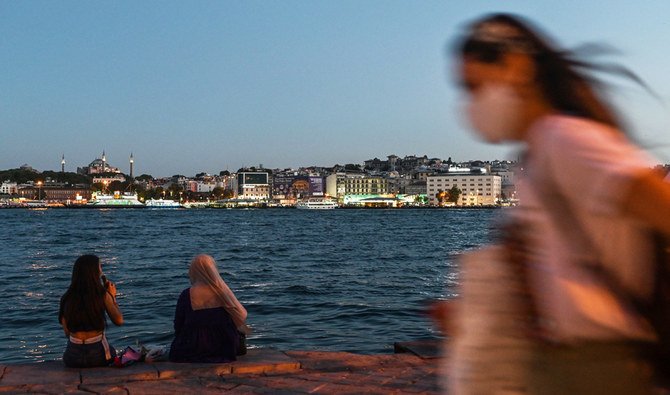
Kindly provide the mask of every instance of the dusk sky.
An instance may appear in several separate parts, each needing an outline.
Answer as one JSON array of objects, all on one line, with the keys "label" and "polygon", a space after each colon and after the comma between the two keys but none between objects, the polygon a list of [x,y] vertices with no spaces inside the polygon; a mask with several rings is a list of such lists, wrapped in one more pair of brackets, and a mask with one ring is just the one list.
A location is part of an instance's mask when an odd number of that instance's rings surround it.
[{"label": "dusk sky", "polygon": [[60,155],[65,154],[67,171],[73,171],[105,153],[109,163],[127,173],[129,153],[135,154],[135,175],[147,173],[157,177],[178,174],[214,173],[262,164],[269,168],[358,163],[374,157],[422,155],[460,160],[512,159],[513,147],[494,147],[477,141],[468,131],[458,114],[463,101],[451,78],[447,48],[468,21],[491,11],[509,11],[530,18],[568,49],[586,43],[609,44],[621,52],[601,59],[627,66],[647,82],[661,99],[656,99],[635,84],[611,78],[613,96],[629,121],[637,141],[664,162],[670,162],[670,51],[667,45],[670,32],[670,1],[632,1],[627,0],[499,1],[448,0],[436,1],[250,1],[8,1],[0,3],[0,171],[27,164],[41,171],[60,169]]}]

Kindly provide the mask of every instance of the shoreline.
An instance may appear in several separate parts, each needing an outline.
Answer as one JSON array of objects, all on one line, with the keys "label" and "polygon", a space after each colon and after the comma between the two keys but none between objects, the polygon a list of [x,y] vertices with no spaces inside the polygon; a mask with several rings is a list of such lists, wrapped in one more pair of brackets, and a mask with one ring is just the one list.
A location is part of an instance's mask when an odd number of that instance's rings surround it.
[{"label": "shoreline", "polygon": [[[5,210],[33,210],[37,211],[50,210],[62,210],[66,209],[79,210],[139,210],[162,211],[218,210],[267,210],[295,210],[296,207],[253,206],[237,207],[196,207],[188,208],[184,207],[178,208],[156,208],[135,206],[133,207],[83,207],[63,206],[41,207],[30,207],[14,206],[8,207],[4,206],[0,206],[0,211]],[[389,207],[369,207],[343,206],[335,209],[325,210],[300,210],[303,211],[315,211],[319,212],[323,211],[342,210],[482,210],[503,209],[508,206],[446,206],[442,207],[436,206]]]}]

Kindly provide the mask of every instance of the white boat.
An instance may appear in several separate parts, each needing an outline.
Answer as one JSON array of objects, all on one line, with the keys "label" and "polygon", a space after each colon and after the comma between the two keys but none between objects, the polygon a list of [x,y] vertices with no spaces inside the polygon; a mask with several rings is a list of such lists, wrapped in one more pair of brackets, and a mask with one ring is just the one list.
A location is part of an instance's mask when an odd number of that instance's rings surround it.
[{"label": "white boat", "polygon": [[312,209],[319,210],[330,209],[334,209],[339,207],[336,201],[328,199],[315,198],[311,198],[305,201],[301,201],[296,204],[296,208],[301,209]]},{"label": "white boat", "polygon": [[146,206],[138,200],[137,194],[133,193],[122,193],[115,191],[112,195],[94,192],[91,200],[89,200],[85,207],[94,208],[144,208]]},{"label": "white boat", "polygon": [[171,200],[166,200],[162,199],[151,199],[145,202],[145,204],[148,208],[163,209],[175,209],[183,207],[179,202]]}]

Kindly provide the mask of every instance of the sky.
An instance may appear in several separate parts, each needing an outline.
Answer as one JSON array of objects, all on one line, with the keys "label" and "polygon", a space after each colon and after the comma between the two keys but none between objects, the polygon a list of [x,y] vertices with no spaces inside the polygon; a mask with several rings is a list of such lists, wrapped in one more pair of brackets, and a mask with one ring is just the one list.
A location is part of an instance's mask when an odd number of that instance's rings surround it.
[{"label": "sky", "polygon": [[666,46],[670,28],[670,2],[664,0],[632,2],[628,0],[496,1],[459,0],[425,1],[366,0],[198,1],[18,1],[0,0],[0,171],[27,164],[40,171],[60,169],[61,154],[65,156],[67,172],[88,164],[105,152],[109,164],[127,172],[130,153],[135,159],[135,175],[147,173],[156,177],[236,170],[244,165],[282,168],[357,163],[376,157],[415,155],[463,160],[515,159],[517,147],[488,145],[475,139],[461,118],[463,99],[454,81],[448,48],[467,22],[492,11],[512,12],[529,18],[567,49],[587,43],[608,44],[620,52],[601,60],[624,64],[646,81],[658,98],[627,81],[613,80],[611,97],[622,110],[637,141],[663,162],[670,162],[670,52]]}]

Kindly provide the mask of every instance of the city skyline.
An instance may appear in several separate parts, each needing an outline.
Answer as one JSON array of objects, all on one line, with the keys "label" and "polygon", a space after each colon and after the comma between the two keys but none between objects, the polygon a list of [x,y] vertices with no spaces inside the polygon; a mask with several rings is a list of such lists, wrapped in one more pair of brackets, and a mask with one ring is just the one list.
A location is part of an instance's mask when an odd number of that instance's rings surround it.
[{"label": "city skyline", "polygon": [[63,153],[68,171],[87,164],[104,149],[113,164],[125,169],[130,152],[136,157],[134,173],[160,177],[178,174],[215,173],[263,164],[267,169],[357,163],[367,158],[412,154],[444,158],[451,156],[455,161],[513,159],[514,146],[495,147],[478,142],[469,132],[458,115],[462,100],[450,75],[451,65],[447,49],[468,21],[490,11],[509,11],[528,17],[569,49],[590,42],[607,44],[621,51],[621,55],[603,59],[626,65],[648,83],[660,101],[630,83],[614,80],[613,101],[625,110],[636,140],[664,162],[670,162],[670,116],[665,107],[670,88],[669,59],[663,43],[670,3],[652,0],[641,5],[627,2],[584,2],[568,0],[554,6],[531,1],[494,2],[486,1],[431,1],[243,2],[85,2],[81,1],[6,3],[0,14],[1,53],[4,71],[0,76],[0,87],[5,93],[0,106],[0,169],[11,169],[26,164],[40,170],[60,170]]},{"label": "city skyline", "polygon": [[411,154],[399,156],[393,153],[380,156],[381,157],[372,157],[354,162],[339,162],[331,164],[320,165],[314,164],[300,164],[290,167],[271,167],[261,164],[245,166],[235,169],[222,169],[209,172],[201,172],[191,173],[179,172],[169,175],[163,175],[157,176],[150,173],[144,173],[140,174],[134,173],[134,167],[136,163],[134,154],[132,152],[128,155],[125,166],[109,160],[104,149],[101,155],[96,157],[88,162],[80,164],[70,164],[71,168],[66,167],[68,162],[66,157],[63,153],[59,159],[59,169],[53,168],[37,169],[29,163],[23,163],[22,165],[11,168],[0,169],[0,172],[10,170],[19,169],[25,167],[41,173],[44,172],[55,172],[59,171],[69,173],[79,173],[83,170],[100,164],[101,163],[110,169],[110,173],[118,172],[132,177],[133,174],[137,176],[146,174],[156,178],[168,178],[178,175],[188,177],[193,177],[197,174],[206,173],[211,175],[215,175],[226,170],[233,174],[239,170],[254,168],[260,170],[294,170],[314,168],[332,168],[336,166],[355,165],[360,165],[362,169],[368,161],[378,160],[384,161],[393,156],[399,159],[416,158],[426,158],[430,160],[438,160],[456,165],[480,161],[490,163],[508,161],[513,161],[517,160],[513,158],[508,159],[498,158],[469,160],[463,161],[453,161],[451,156],[445,157],[430,157],[424,154]]}]

